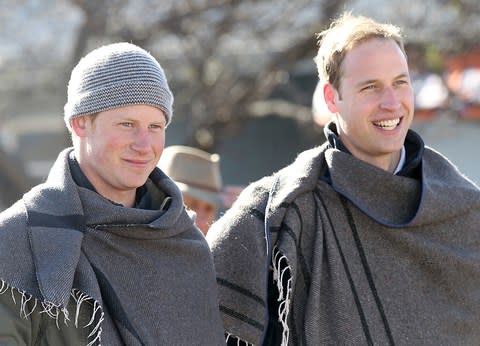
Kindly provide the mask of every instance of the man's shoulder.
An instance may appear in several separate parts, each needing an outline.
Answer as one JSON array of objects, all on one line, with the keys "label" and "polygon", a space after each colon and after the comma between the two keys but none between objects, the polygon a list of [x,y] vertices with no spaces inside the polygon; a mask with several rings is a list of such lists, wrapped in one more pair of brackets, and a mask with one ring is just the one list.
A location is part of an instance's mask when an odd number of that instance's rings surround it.
[{"label": "man's shoulder", "polygon": [[299,195],[314,190],[320,177],[326,168],[325,157],[326,145],[322,145],[301,152],[292,163],[284,167],[275,174],[275,178],[273,184],[275,184],[274,190],[276,195],[282,199],[292,199]]},{"label": "man's shoulder", "polygon": [[0,213],[0,238],[3,230],[7,230],[13,228],[25,228],[26,222],[26,214],[24,205],[23,200],[19,200],[8,208]]},{"label": "man's shoulder", "polygon": [[239,196],[239,200],[244,200],[250,204],[264,204],[268,198],[271,191],[280,189],[290,190],[294,190],[298,188],[309,188],[315,185],[318,179],[320,170],[323,166],[324,160],[323,158],[326,147],[324,145],[308,149],[302,152],[289,164],[280,169],[276,172],[272,174],[259,179],[247,186]]},{"label": "man's shoulder", "polygon": [[302,176],[316,174],[319,169],[323,166],[324,162],[325,151],[329,148],[326,144],[305,150],[299,153],[293,161],[278,171],[276,175],[285,175],[294,178],[300,175]]},{"label": "man's shoulder", "polygon": [[240,194],[236,200],[232,207],[243,209],[248,208],[252,208],[262,206],[266,204],[271,187],[274,180],[274,176],[270,175],[259,179],[249,184]]},{"label": "man's shoulder", "polygon": [[0,267],[0,286],[4,287],[8,286],[16,288],[30,293],[39,296],[39,291],[35,274],[35,269],[33,263],[33,254],[27,227],[27,218],[23,201],[20,200],[0,214],[0,263],[3,263]]},{"label": "man's shoulder", "polygon": [[9,260],[10,256],[14,253],[15,249],[21,250],[19,253],[15,252],[15,256],[19,259],[24,256],[30,255],[30,248],[27,227],[27,216],[25,211],[25,207],[22,200],[19,200],[9,208],[0,213],[0,261],[3,265],[1,269],[5,269],[8,263],[14,264],[17,262]]},{"label": "man's shoulder", "polygon": [[272,174],[261,178],[249,184],[240,194],[235,202],[226,214],[230,215],[250,214],[256,210],[264,211],[269,200],[273,198],[276,204],[280,204],[284,201],[295,198],[304,192],[311,191],[317,183],[321,167],[323,167],[323,155],[325,148],[324,146],[319,146],[300,153],[292,163],[284,167]]},{"label": "man's shoulder", "polygon": [[477,185],[462,173],[457,166],[441,153],[430,147],[425,147],[425,150],[423,158],[423,171],[427,178],[436,177],[436,181],[453,186],[457,186],[476,190],[480,189]]}]

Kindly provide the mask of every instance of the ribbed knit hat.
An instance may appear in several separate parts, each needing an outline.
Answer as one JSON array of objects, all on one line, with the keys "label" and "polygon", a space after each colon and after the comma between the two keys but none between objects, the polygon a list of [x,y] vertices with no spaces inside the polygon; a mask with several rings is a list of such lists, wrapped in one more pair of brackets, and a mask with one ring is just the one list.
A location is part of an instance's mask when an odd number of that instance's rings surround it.
[{"label": "ribbed knit hat", "polygon": [[127,105],[144,104],[156,107],[163,111],[167,117],[167,125],[171,122],[173,111],[173,96],[162,68],[155,58],[145,50],[133,44],[123,42],[103,46],[92,51],[80,60],[72,71],[68,87],[68,100],[64,107],[64,119],[68,129],[71,129],[70,120],[75,117],[88,114],[93,114],[103,111]]}]

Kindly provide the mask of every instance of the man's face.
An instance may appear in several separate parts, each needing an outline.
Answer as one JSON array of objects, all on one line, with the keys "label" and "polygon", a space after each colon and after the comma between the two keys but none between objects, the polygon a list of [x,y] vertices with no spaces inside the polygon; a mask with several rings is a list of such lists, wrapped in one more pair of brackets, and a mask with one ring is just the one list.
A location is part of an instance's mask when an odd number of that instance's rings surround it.
[{"label": "man's face", "polygon": [[78,160],[84,173],[99,193],[105,197],[124,205],[131,204],[135,197],[136,189],[144,184],[159,160],[164,147],[166,117],[162,111],[154,107],[146,105],[130,105],[98,113],[97,117],[86,116],[76,120],[75,131],[80,133],[79,137]]},{"label": "man's face", "polygon": [[325,97],[330,110],[336,114],[337,127],[341,140],[354,156],[386,170],[393,171],[396,167],[406,134],[413,120],[414,104],[413,95],[406,58],[399,47],[393,40],[381,39],[371,39],[355,47],[347,53],[342,64],[342,74],[339,91],[330,86],[325,88]]},{"label": "man's face", "polygon": [[197,216],[196,215],[195,223],[205,236],[207,233],[209,228],[213,222],[215,217],[217,208],[216,205],[211,203],[188,196],[184,194],[183,196],[184,202],[187,208],[196,212]]}]

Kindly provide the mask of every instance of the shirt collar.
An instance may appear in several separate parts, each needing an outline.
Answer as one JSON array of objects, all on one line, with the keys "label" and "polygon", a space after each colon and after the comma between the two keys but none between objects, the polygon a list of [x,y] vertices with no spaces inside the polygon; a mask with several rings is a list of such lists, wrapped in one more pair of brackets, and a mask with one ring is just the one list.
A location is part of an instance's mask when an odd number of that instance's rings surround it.
[{"label": "shirt collar", "polygon": [[394,172],[394,176],[395,175],[399,172],[400,172],[404,165],[406,161],[406,153],[405,146],[402,146],[401,150],[401,154],[400,159]]}]

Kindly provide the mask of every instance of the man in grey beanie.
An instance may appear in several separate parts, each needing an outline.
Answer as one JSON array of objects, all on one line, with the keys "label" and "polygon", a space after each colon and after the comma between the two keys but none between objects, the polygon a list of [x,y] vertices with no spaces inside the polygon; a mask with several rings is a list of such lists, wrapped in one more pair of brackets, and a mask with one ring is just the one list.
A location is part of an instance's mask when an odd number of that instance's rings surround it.
[{"label": "man in grey beanie", "polygon": [[184,208],[180,191],[174,182],[156,166],[163,151],[165,128],[171,122],[173,98],[162,67],[149,53],[137,46],[127,43],[115,43],[98,48],[82,58],[72,72],[68,87],[68,99],[64,109],[64,119],[72,137],[73,147],[62,151],[53,166],[45,183],[36,186],[0,216],[0,344],[51,345],[220,345],[225,343],[217,303],[217,291],[212,260],[206,241]]}]

